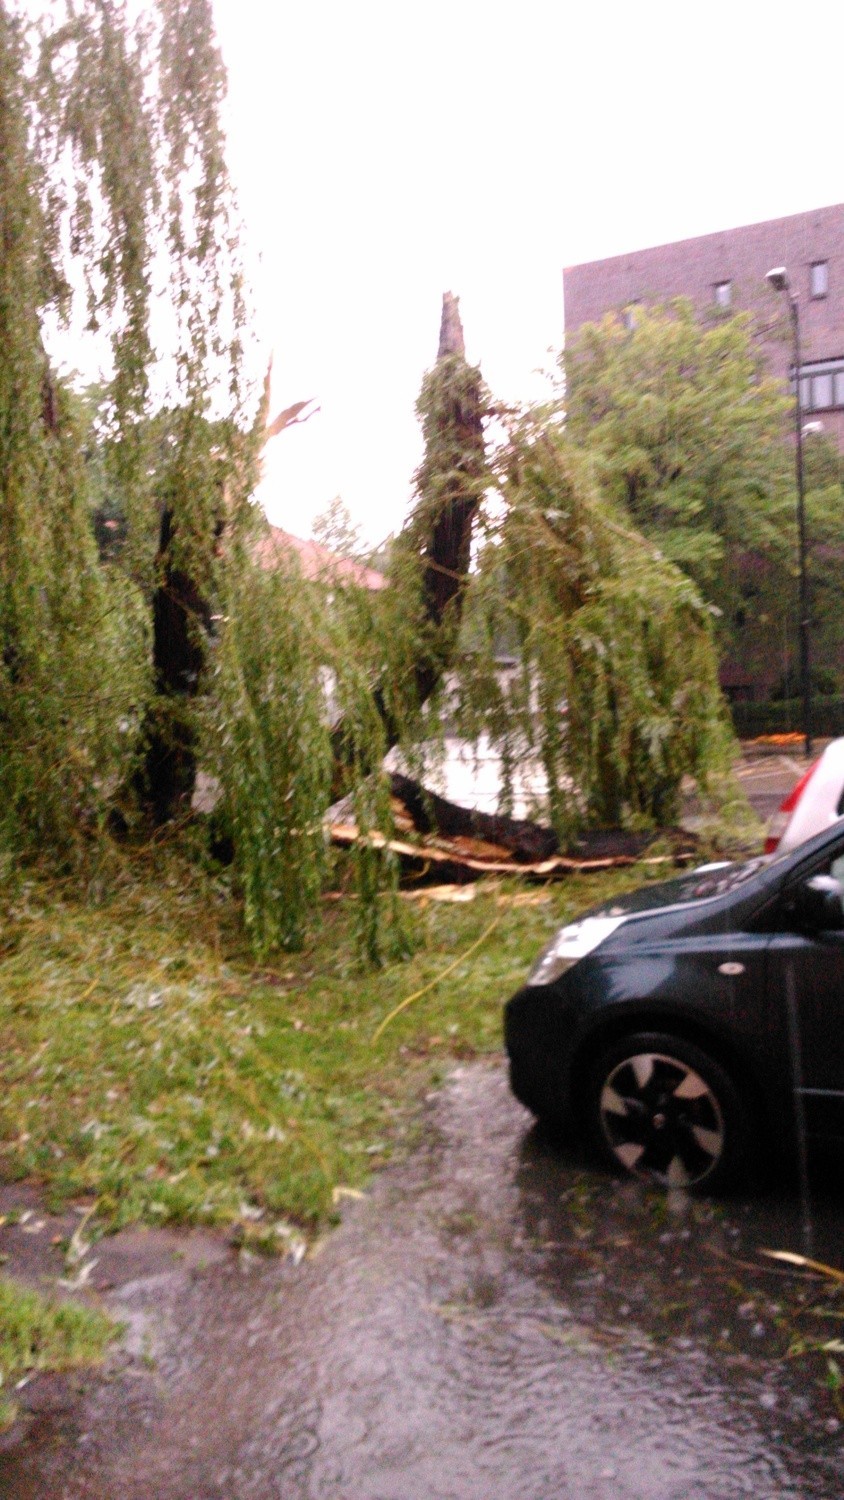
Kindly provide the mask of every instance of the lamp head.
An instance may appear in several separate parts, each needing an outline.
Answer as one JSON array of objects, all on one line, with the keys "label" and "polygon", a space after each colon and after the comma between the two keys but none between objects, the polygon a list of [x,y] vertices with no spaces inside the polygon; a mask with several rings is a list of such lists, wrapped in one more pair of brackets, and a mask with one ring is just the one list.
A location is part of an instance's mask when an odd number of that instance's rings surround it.
[{"label": "lamp head", "polygon": [[768,271],[765,278],[772,288],[778,292],[787,291],[790,286],[787,271],[785,267],[777,267]]}]

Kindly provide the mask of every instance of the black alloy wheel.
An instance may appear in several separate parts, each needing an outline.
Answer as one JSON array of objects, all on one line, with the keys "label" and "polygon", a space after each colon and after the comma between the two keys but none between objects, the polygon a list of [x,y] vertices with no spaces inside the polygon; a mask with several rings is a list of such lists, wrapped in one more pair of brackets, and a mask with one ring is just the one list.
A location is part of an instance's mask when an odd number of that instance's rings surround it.
[{"label": "black alloy wheel", "polygon": [[588,1099],[590,1134],[609,1164],[668,1188],[716,1190],[738,1177],[746,1155],[749,1131],[740,1098],[731,1079],[717,1062],[692,1044],[663,1034],[640,1034],[617,1043],[604,1054],[591,1074]]}]

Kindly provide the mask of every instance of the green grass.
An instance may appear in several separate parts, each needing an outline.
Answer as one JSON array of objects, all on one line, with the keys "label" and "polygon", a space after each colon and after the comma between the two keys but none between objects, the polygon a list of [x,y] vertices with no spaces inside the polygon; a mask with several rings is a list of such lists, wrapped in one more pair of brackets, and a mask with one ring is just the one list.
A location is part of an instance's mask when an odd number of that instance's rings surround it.
[{"label": "green grass", "polygon": [[[229,1224],[242,1236],[270,1246],[288,1244],[291,1232],[316,1229],[330,1219],[343,1190],[357,1190],[406,1135],[425,1093],[456,1060],[499,1049],[502,1006],[557,923],[608,894],[668,872],[662,867],[573,879],[551,889],[487,884],[468,903],[407,902],[406,909],[414,955],[379,971],[363,970],[354,959],[352,899],[326,900],[319,933],[305,952],[257,968],[249,955],[231,898],[210,878],[164,852],[120,873],[96,901],[44,879],[24,882],[7,901],[0,933],[0,1046],[4,1073],[0,1111],[0,1177],[37,1179],[53,1205],[72,1197],[93,1199],[99,1225],[113,1228],[134,1220]],[[377,1029],[398,1005],[424,988],[376,1037]]]},{"label": "green grass", "polygon": [[0,1278],[0,1431],[9,1426],[15,1417],[16,1409],[13,1393],[15,1384],[30,1371],[63,1370],[100,1361],[108,1345],[117,1335],[118,1327],[101,1313],[73,1303],[48,1300],[31,1290],[19,1286],[4,1278]]}]

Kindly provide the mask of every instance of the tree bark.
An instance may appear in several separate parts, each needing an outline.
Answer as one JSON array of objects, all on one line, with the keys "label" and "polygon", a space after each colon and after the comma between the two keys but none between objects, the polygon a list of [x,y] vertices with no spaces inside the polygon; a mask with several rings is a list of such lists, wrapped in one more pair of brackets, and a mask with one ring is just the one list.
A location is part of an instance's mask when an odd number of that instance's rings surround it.
[{"label": "tree bark", "polygon": [[157,564],[162,578],[153,596],[153,662],[155,675],[156,699],[148,728],[146,773],[149,801],[154,820],[158,826],[168,821],[190,802],[196,780],[197,758],[196,731],[190,711],[191,701],[196,697],[206,657],[212,609],[193,578],[172,564],[173,513],[168,507],[162,513]]}]

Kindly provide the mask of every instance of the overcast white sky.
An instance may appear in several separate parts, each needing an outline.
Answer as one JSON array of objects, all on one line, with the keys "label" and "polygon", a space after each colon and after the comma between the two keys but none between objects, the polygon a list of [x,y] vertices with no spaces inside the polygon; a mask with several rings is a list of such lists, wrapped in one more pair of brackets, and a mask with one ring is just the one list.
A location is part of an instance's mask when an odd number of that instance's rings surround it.
[{"label": "overcast white sky", "polygon": [[443,290],[459,294],[469,355],[498,397],[514,400],[537,393],[536,371],[563,339],[562,267],[630,250],[844,200],[841,71],[844,12],[839,0],[818,0],[804,11],[749,0],[715,3],[515,0],[306,0],[274,6],[263,0],[214,0],[219,37],[229,72],[230,158],[244,218],[262,336],[274,356],[273,409],[313,396],[322,409],[306,426],[281,434],[268,448],[261,497],[273,522],[306,536],[313,518],[339,493],[373,543],[401,525],[421,447],[413,409],[423,372],[435,358]]}]

